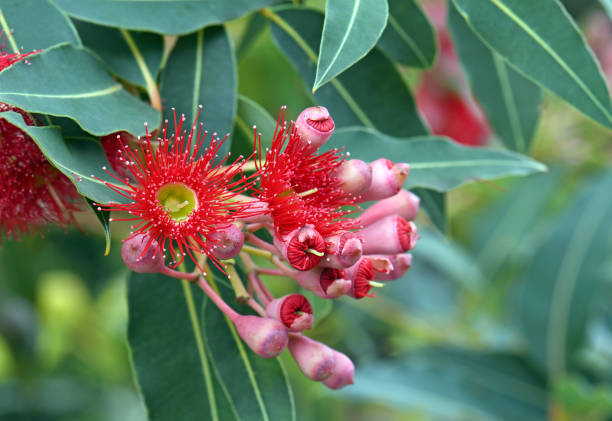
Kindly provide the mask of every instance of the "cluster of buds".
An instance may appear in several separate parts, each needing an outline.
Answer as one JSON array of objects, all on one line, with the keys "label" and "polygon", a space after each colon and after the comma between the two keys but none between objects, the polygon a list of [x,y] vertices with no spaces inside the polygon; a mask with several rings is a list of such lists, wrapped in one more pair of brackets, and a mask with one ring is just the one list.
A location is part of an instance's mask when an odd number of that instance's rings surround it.
[{"label": "cluster of buds", "polygon": [[[410,267],[412,256],[407,252],[414,248],[418,235],[414,222],[419,206],[419,198],[402,188],[409,171],[408,164],[379,159],[371,163],[355,159],[346,160],[341,149],[321,150],[334,131],[334,123],[324,106],[305,109],[295,122],[286,123],[282,107],[271,146],[262,152],[261,137],[255,129],[254,162],[240,157],[232,163],[217,160],[217,153],[222,142],[214,134],[208,147],[201,151],[206,133],[196,121],[189,131],[181,129],[185,118],[175,119],[175,133],[169,137],[167,121],[158,139],[151,135],[137,140],[139,148],[133,148],[120,133],[105,149],[112,152],[113,167],[122,168],[116,183],[106,185],[127,199],[125,203],[100,204],[101,209],[128,212],[131,216],[123,220],[139,220],[122,246],[122,257],[127,266],[135,272],[160,273],[196,283],[232,322],[241,338],[258,355],[265,358],[277,357],[287,347],[305,376],[334,389],[353,383],[354,364],[346,355],[304,335],[313,325],[313,308],[304,295],[296,293],[275,297],[266,286],[262,275],[289,277],[301,287],[325,299],[375,297],[371,289],[402,277]],[[211,283],[209,261],[228,276],[239,301],[250,306],[257,315],[240,315],[218,295]],[[197,267],[191,274],[176,268],[190,255]],[[238,256],[247,273],[246,287],[233,266]],[[166,265],[166,254],[170,254],[170,267]],[[370,205],[362,212],[361,203]]]}]

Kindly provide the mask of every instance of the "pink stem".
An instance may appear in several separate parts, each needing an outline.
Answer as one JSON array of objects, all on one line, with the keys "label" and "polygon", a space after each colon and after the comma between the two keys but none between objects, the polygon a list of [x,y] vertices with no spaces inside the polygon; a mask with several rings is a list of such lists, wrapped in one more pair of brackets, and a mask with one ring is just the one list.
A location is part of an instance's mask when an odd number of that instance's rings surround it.
[{"label": "pink stem", "polygon": [[250,233],[253,232],[254,232],[264,227],[264,224],[262,223],[251,223],[246,226],[246,231]]},{"label": "pink stem", "polygon": [[247,233],[245,237],[245,240],[258,247],[271,253],[275,255],[278,255],[279,251],[271,244],[259,238],[253,234],[249,233]]},{"label": "pink stem", "polygon": [[256,269],[258,273],[263,274],[275,276],[285,276],[285,274],[282,270],[278,269],[262,268],[258,268]]},{"label": "pink stem", "polygon": [[261,316],[264,317],[266,317],[266,315],[265,311],[261,305],[251,298],[248,299],[247,304]]},{"label": "pink stem", "polygon": [[206,294],[229,319],[235,322],[240,315],[227,304],[212,288],[206,281],[203,277],[200,277],[197,283],[200,287]]},{"label": "pink stem", "polygon": [[272,295],[262,282],[260,278],[258,277],[256,273],[253,272],[249,274],[249,279],[254,288],[263,304],[266,306],[270,301],[274,299]]},{"label": "pink stem", "polygon": [[162,274],[172,277],[186,280],[190,282],[195,282],[197,279],[199,275],[197,273],[193,272],[187,273],[174,270],[164,265],[162,270],[161,271]]}]

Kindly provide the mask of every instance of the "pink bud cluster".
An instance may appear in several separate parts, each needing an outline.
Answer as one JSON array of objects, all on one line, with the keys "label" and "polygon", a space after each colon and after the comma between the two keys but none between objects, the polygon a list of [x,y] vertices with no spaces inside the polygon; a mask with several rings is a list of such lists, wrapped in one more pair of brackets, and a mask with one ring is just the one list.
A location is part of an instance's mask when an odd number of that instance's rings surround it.
[{"label": "pink bud cluster", "polygon": [[[289,277],[301,287],[324,299],[375,297],[372,287],[382,287],[385,282],[401,278],[411,266],[412,257],[408,252],[414,248],[419,237],[414,220],[419,208],[419,198],[402,187],[409,173],[409,165],[381,159],[369,163],[356,159],[346,160],[340,150],[319,151],[333,133],[335,125],[325,107],[312,107],[303,111],[295,122],[287,125],[282,108],[272,146],[263,154],[260,140],[256,139],[256,175],[248,178],[252,195],[247,197],[240,188],[229,203],[240,203],[239,207],[220,207],[216,219],[207,225],[205,235],[195,229],[192,235],[200,234],[201,248],[191,247],[190,236],[185,239],[186,247],[210,259],[229,276],[239,301],[250,306],[258,315],[240,315],[223,300],[206,280],[201,259],[195,263],[201,272],[183,273],[167,267],[158,238],[148,233],[155,232],[153,223],[147,225],[148,231],[134,234],[123,243],[122,256],[127,266],[136,272],[147,273],[157,272],[195,282],[234,324],[238,334],[257,355],[266,358],[276,357],[287,348],[304,374],[310,379],[323,382],[328,388],[337,389],[353,383],[354,365],[346,355],[304,335],[304,331],[312,328],[314,319],[312,304],[302,295],[297,293],[274,297],[261,279],[261,275]],[[214,197],[199,193],[193,200],[189,191],[199,192],[186,176],[184,183],[189,189],[167,183],[150,195],[165,204],[158,218],[179,228],[195,218],[189,212],[200,215],[204,224],[206,210],[198,208]],[[232,266],[236,257],[240,258],[247,272],[247,289]],[[270,261],[266,268],[256,265],[252,256],[262,257]],[[128,166],[135,182],[133,189],[138,189],[137,180],[145,178]],[[163,143],[168,162],[172,162],[173,149]],[[360,204],[374,202],[358,216]],[[207,170],[212,176],[223,170],[207,166]],[[119,166],[125,159],[120,156],[113,166]],[[108,150],[117,155],[115,148],[107,146]],[[184,173],[192,171],[186,166]]]}]

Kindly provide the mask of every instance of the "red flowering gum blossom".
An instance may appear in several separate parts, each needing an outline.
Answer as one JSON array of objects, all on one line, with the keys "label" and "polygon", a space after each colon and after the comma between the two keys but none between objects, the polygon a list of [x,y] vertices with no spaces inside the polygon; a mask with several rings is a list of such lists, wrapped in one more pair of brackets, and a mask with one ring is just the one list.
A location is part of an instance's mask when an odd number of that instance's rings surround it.
[{"label": "red flowering gum blossom", "polygon": [[133,271],[139,273],[155,273],[162,272],[165,265],[163,256],[156,241],[151,237],[144,235],[137,235],[123,241],[121,251],[121,256],[126,266]]},{"label": "red flowering gum blossom", "polygon": [[312,225],[324,237],[337,234],[353,227],[353,221],[345,215],[355,212],[355,198],[343,191],[342,182],[337,175],[337,170],[345,157],[336,149],[321,153],[310,149],[301,139],[296,128],[289,125],[284,121],[285,106],[280,111],[272,146],[266,151],[264,163],[261,159],[262,155],[261,139],[256,136],[255,145],[258,157],[256,164],[260,177],[260,187],[257,193],[260,200],[268,204],[277,235],[283,237],[306,224]]},{"label": "red flowering gum blossom", "polygon": [[349,267],[356,263],[362,255],[363,248],[361,239],[357,237],[354,233],[348,231],[336,236],[325,238],[326,248],[326,253],[320,264],[321,266],[341,269]]},{"label": "red flowering gum blossom", "polygon": [[407,221],[399,215],[390,215],[375,222],[359,231],[358,234],[363,240],[363,254],[394,254],[408,251],[414,248],[419,237],[416,226],[412,221]]},{"label": "red flowering gum blossom", "polygon": [[218,259],[223,260],[232,258],[238,255],[241,250],[244,243],[244,235],[241,229],[234,224],[231,224],[225,227],[220,227],[209,235],[209,239],[213,244],[211,247],[211,254]]},{"label": "red flowering gum blossom", "polygon": [[333,390],[337,390],[349,385],[354,384],[354,374],[355,368],[353,363],[349,357],[339,351],[333,350],[333,353],[335,361],[335,365],[332,374],[327,379],[323,380],[323,384]]},{"label": "red flowering gum blossom", "polygon": [[304,288],[314,293],[320,297],[331,299],[336,298],[347,293],[351,287],[351,281],[345,277],[345,273],[343,270],[330,268],[315,268],[309,271],[297,272],[294,275],[294,279]]},{"label": "red flowering gum blossom", "polygon": [[288,337],[287,330],[283,324],[278,321],[273,319],[250,315],[237,315],[233,321],[240,336],[255,353],[264,358],[273,358],[279,355],[287,347],[289,338]]},{"label": "red flowering gum blossom", "polygon": [[358,219],[360,225],[367,226],[381,219],[390,215],[396,214],[408,221],[413,221],[419,211],[420,200],[415,194],[403,189],[400,192],[393,196],[376,202],[362,213]]},{"label": "red flowering gum blossom", "polygon": [[317,149],[325,143],[333,133],[335,126],[334,122],[326,108],[322,106],[310,107],[302,111],[295,123],[297,134],[301,140],[306,146],[306,150],[313,151]]},{"label": "red flowering gum blossom", "polygon": [[364,202],[383,199],[394,195],[399,192],[409,173],[409,165],[404,163],[395,164],[387,159],[381,158],[371,163],[370,166],[372,170],[372,181],[368,189],[361,194],[360,200]]},{"label": "red flowering gum blossom", "polygon": [[316,381],[323,381],[330,377],[334,371],[336,364],[336,357],[333,350],[326,345],[302,335],[293,333],[289,335],[289,350],[296,361],[301,371],[309,378]]},{"label": "red flowering gum blossom", "polygon": [[270,302],[266,307],[266,313],[269,317],[281,322],[291,331],[296,332],[311,329],[313,322],[313,312],[312,307],[308,300],[301,294],[290,294],[276,299]]},{"label": "red flowering gum blossom", "polygon": [[408,253],[402,253],[404,254],[386,255],[368,255],[368,259],[377,258],[384,258],[388,259],[391,263],[393,268],[390,272],[375,272],[375,280],[389,281],[398,279],[404,276],[405,273],[410,269],[412,262],[412,255]]},{"label": "red flowering gum blossom", "polygon": [[316,231],[312,225],[306,225],[288,236],[289,241],[282,241],[275,236],[275,244],[283,256],[289,263],[294,268],[300,271],[306,271],[311,269],[317,265],[323,258],[325,251],[325,242],[321,234]]},{"label": "red flowering gum blossom", "polygon": [[219,265],[217,258],[211,253],[215,243],[211,236],[219,226],[224,226],[239,218],[253,215],[247,206],[235,198],[252,185],[255,176],[245,177],[242,172],[243,158],[239,157],[234,163],[223,166],[228,157],[215,164],[215,158],[224,140],[214,137],[200,155],[207,132],[203,130],[203,124],[197,124],[197,117],[189,132],[183,130],[184,116],[177,123],[175,114],[175,133],[169,136],[166,122],[157,148],[153,148],[154,141],[148,131],[146,138],[139,138],[139,152],[123,145],[124,159],[131,163],[129,167],[136,182],[119,178],[110,173],[119,183],[115,184],[104,182],[106,186],[125,198],[127,203],[112,203],[100,206],[103,210],[127,212],[132,216],[123,220],[139,221],[134,227],[134,235],[146,233],[157,241],[162,250],[168,249],[174,260],[173,267],[178,266],[187,254],[197,264],[194,252],[208,255],[215,264]]},{"label": "red flowering gum blossom", "polygon": [[370,297],[374,297],[374,294],[368,294],[373,286],[371,282],[374,280],[374,269],[372,263],[367,258],[362,257],[359,262],[350,268],[346,269],[346,275],[351,281],[351,288],[346,294],[356,299],[360,299],[367,296]]},{"label": "red flowering gum blossom", "polygon": [[359,195],[369,188],[372,182],[372,168],[365,162],[358,159],[352,159],[344,162],[338,169],[337,173],[338,177],[342,182],[342,189],[348,194],[355,195]]}]

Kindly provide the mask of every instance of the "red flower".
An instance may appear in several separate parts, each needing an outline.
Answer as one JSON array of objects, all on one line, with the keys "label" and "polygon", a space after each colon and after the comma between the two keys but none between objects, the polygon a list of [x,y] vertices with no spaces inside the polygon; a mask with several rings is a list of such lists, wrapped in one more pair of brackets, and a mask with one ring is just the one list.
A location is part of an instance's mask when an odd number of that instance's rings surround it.
[{"label": "red flower", "polygon": [[[71,181],[50,164],[32,139],[24,131],[0,118],[0,192],[0,233],[5,232],[8,237],[19,238],[21,234],[39,231],[39,227],[49,222],[65,226],[74,221],[73,212],[80,209],[80,197]],[[0,71],[38,51],[22,54],[8,54],[3,49],[3,45],[0,45]],[[34,125],[35,121],[23,110],[4,103],[0,103],[0,112],[12,111],[21,114],[27,125]]]},{"label": "red flower", "polygon": [[301,140],[293,124],[288,126],[284,118],[286,107],[281,107],[272,145],[266,152],[265,162],[261,162],[261,140],[256,137],[255,144],[258,151],[258,167],[260,175],[260,187],[258,194],[261,201],[267,202],[272,216],[277,234],[283,236],[310,223],[324,237],[337,234],[352,227],[352,221],[344,216],[356,210],[344,210],[342,206],[355,205],[355,198],[341,189],[342,182],[337,175],[338,168],[344,161],[344,157],[337,148],[320,154],[311,148],[309,144]]},{"label": "red flower", "polygon": [[181,263],[187,253],[197,263],[195,252],[208,255],[217,266],[218,260],[211,254],[211,250],[217,243],[211,235],[220,228],[226,227],[237,218],[251,216],[246,205],[235,198],[250,186],[252,177],[245,178],[240,171],[245,160],[223,167],[224,160],[215,164],[216,155],[225,139],[213,138],[202,154],[198,154],[207,135],[201,122],[197,127],[198,113],[190,131],[183,130],[184,114],[178,123],[175,116],[175,133],[168,138],[167,120],[156,148],[150,132],[144,139],[139,139],[139,150],[134,150],[123,144],[123,155],[129,166],[133,180],[114,176],[120,184],[104,183],[110,188],[127,199],[128,203],[112,203],[100,206],[103,210],[129,212],[133,217],[117,220],[141,221],[133,227],[134,231],[130,238],[144,233],[157,243],[164,252],[167,244],[174,261],[173,268]]}]

